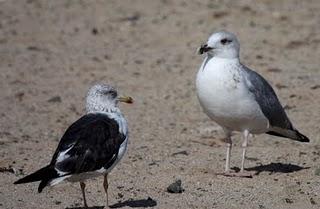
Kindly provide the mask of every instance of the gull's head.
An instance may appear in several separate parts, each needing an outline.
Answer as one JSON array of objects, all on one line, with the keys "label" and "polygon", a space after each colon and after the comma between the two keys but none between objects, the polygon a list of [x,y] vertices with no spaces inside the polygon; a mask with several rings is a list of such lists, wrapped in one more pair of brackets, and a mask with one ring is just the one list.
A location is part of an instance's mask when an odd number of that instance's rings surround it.
[{"label": "gull's head", "polygon": [[201,54],[207,53],[208,55],[221,58],[231,58],[231,59],[240,57],[239,56],[239,54],[240,46],[236,36],[232,33],[224,31],[220,31],[220,32],[213,33],[209,38],[206,44],[200,45],[202,46],[198,49],[198,53]]},{"label": "gull's head", "polygon": [[118,109],[117,104],[118,106],[118,102],[130,103],[134,102],[132,98],[127,96],[118,96],[118,93],[115,88],[109,85],[103,84],[96,84],[90,88],[87,95],[86,100],[86,109],[88,113],[91,112],[104,112],[113,111]]}]

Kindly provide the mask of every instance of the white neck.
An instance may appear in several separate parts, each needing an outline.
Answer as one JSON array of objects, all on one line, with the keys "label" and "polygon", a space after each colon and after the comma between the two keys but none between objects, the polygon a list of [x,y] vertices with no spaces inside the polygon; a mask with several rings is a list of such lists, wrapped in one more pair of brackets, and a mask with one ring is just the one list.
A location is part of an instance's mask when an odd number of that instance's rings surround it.
[{"label": "white neck", "polygon": [[216,61],[232,62],[236,62],[234,63],[240,62],[240,61],[239,57],[236,57],[232,58],[226,57],[214,56],[212,57],[211,55],[207,55],[206,59],[211,59],[211,58]]},{"label": "white neck", "polygon": [[217,48],[217,49],[212,50],[207,53],[210,57],[210,55],[214,57],[216,57],[228,59],[237,59],[235,58],[239,59],[239,49],[237,48],[225,48],[221,49]]},{"label": "white neck", "polygon": [[219,63],[224,64],[222,63],[226,64],[227,63],[232,64],[236,64],[240,63],[240,62],[239,58],[228,58],[214,57],[208,54],[205,58],[201,65],[200,69],[204,70],[204,69],[210,61],[210,63],[213,63],[217,64]]},{"label": "white neck", "polygon": [[86,106],[86,112],[89,113],[121,113],[120,109],[116,106],[110,104],[110,105],[95,103],[90,102],[90,103],[88,102]]}]

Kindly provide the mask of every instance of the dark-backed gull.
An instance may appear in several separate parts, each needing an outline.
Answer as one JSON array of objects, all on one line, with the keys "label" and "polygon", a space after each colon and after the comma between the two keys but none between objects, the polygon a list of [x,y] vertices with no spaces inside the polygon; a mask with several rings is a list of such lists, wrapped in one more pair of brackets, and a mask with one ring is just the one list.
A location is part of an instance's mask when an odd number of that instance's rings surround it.
[{"label": "dark-backed gull", "polygon": [[126,152],[128,141],[128,128],[127,123],[118,106],[118,102],[132,103],[132,97],[118,97],[117,91],[112,86],[101,84],[95,84],[88,92],[86,100],[86,108],[87,114],[83,116],[71,125],[66,131],[61,139],[59,144],[51,160],[50,164],[31,174],[15,182],[15,184],[27,183],[31,182],[40,181],[38,189],[39,194],[45,186],[53,186],[63,181],[80,182],[84,202],[84,206],[87,207],[85,192],[85,180],[96,177],[101,175],[105,176],[103,185],[106,193],[108,206],[108,174],[120,160]]}]

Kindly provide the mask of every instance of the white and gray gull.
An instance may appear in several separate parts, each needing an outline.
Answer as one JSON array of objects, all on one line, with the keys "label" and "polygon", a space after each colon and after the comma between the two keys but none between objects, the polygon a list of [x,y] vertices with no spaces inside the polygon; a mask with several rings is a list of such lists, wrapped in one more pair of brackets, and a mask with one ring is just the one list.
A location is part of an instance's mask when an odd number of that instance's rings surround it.
[{"label": "white and gray gull", "polygon": [[84,202],[84,206],[87,207],[85,195],[85,180],[96,177],[101,175],[105,176],[103,185],[105,190],[108,204],[108,174],[120,160],[126,152],[128,140],[128,128],[127,123],[118,106],[118,102],[132,103],[132,97],[119,97],[117,92],[112,86],[101,84],[95,84],[88,92],[86,99],[86,109],[87,113],[71,125],[66,131],[62,137],[49,165],[48,165],[33,173],[15,182],[17,184],[40,181],[38,189],[39,194],[45,186],[53,186],[63,181],[76,182],[80,182]]},{"label": "white and gray gull", "polygon": [[[244,172],[244,164],[249,134],[260,134],[265,133],[277,136],[283,137],[302,142],[309,142],[308,138],[295,129],[286,114],[270,84],[260,75],[242,64],[239,59],[239,55],[240,45],[235,35],[229,32],[221,31],[222,32],[213,33],[209,38],[206,44],[202,45],[198,50],[199,54],[207,54],[198,72],[196,80],[196,86],[198,98],[205,113],[213,120],[222,127],[226,135],[227,149],[225,171],[225,176],[248,176],[248,172]],[[238,131],[243,133],[244,139],[242,146],[243,150],[241,168],[240,173],[234,173],[230,172],[230,160],[232,144],[231,135],[231,131]]]}]

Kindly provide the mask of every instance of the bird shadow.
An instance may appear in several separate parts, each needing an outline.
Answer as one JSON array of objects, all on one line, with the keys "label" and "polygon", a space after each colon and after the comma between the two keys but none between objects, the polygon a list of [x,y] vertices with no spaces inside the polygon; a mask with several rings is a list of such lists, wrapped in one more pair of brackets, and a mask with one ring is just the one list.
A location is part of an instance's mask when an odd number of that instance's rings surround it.
[{"label": "bird shadow", "polygon": [[151,198],[149,197],[146,199],[142,199],[134,200],[130,199],[123,202],[116,203],[116,204],[108,206],[111,208],[116,208],[129,207],[134,208],[143,207],[141,208],[153,207],[157,205],[157,202]]},{"label": "bird shadow", "polygon": [[106,207],[102,206],[94,206],[90,207],[70,207],[72,208],[67,207],[66,209],[103,209]]},{"label": "bird shadow", "polygon": [[271,164],[261,165],[257,166],[245,169],[245,170],[250,171],[256,171],[255,175],[259,175],[262,172],[269,172],[269,176],[270,175],[274,173],[291,173],[306,169],[308,169],[311,167],[304,167],[297,165],[292,164],[276,163],[269,163]]}]

